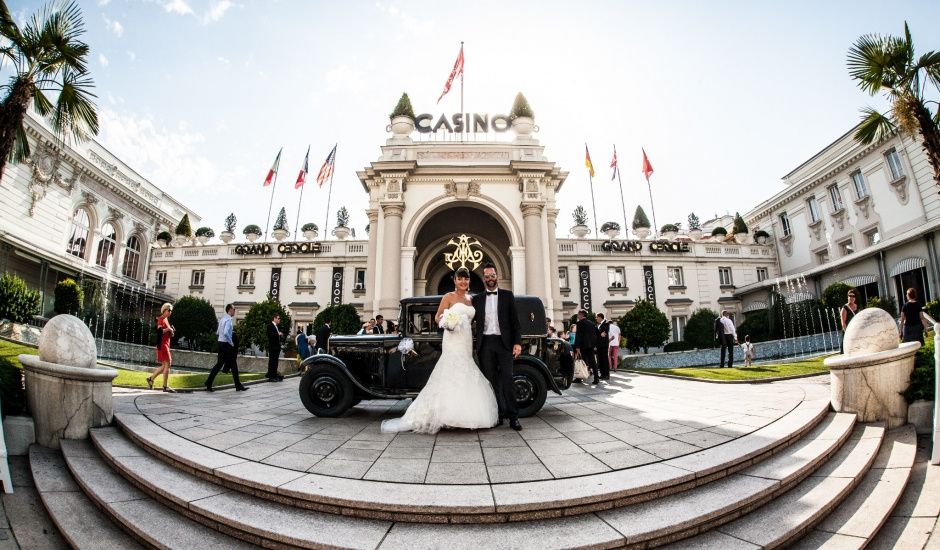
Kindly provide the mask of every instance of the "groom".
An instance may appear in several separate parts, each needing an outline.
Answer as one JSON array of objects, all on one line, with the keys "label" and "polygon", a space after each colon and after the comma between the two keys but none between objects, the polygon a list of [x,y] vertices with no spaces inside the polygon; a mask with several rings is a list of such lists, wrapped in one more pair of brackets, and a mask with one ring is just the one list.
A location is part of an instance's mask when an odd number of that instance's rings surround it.
[{"label": "groom", "polygon": [[474,326],[475,345],[478,359],[483,373],[493,386],[499,409],[499,424],[502,424],[503,418],[508,418],[511,428],[518,431],[522,429],[518,416],[513,380],[513,360],[521,354],[521,342],[520,327],[512,292],[498,288],[496,267],[490,262],[483,266],[483,276],[486,292],[473,297],[472,304],[475,309]]}]

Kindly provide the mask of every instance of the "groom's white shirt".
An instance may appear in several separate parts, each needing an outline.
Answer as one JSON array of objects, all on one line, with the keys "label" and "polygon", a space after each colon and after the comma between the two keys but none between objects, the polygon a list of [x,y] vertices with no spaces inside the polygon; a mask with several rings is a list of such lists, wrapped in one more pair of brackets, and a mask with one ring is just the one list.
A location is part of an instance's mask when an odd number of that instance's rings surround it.
[{"label": "groom's white shirt", "polygon": [[485,304],[484,330],[483,335],[500,335],[499,323],[498,320],[498,294],[487,294]]}]

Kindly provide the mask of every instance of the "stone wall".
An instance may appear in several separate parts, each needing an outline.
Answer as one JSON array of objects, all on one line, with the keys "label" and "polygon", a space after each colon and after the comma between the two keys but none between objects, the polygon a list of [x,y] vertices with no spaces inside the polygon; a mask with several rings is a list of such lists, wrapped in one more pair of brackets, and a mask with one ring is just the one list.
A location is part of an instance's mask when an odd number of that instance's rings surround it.
[{"label": "stone wall", "polygon": [[[755,361],[766,360],[798,356],[805,354],[813,354],[838,349],[842,333],[836,331],[808,336],[755,343],[754,345]],[[717,366],[720,358],[720,348],[713,348],[679,352],[661,353],[646,355],[629,355],[620,361],[623,368],[639,369]],[[737,345],[734,355],[734,365],[743,365],[743,351]]]}]

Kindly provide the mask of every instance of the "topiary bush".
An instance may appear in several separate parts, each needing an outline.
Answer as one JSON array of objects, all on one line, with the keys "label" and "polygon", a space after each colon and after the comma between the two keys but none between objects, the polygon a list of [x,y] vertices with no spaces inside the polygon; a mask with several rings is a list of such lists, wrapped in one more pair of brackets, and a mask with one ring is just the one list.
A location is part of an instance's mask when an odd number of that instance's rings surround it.
[{"label": "topiary bush", "polygon": [[169,232],[165,231],[162,231],[157,235],[156,240],[161,241],[168,242],[172,240],[172,236]]},{"label": "topiary bush", "polygon": [[912,403],[917,400],[935,401],[935,368],[934,364],[935,344],[934,338],[929,338],[925,340],[925,345],[918,350],[915,359],[915,366],[911,378],[910,386],[902,393],[908,403]]},{"label": "topiary bush", "polygon": [[195,237],[204,237],[211,238],[215,236],[214,230],[208,227],[203,226],[197,229],[195,233]]},{"label": "topiary bush", "polygon": [[399,116],[405,116],[415,120],[415,114],[408,94],[403,92],[403,93],[389,117],[392,119]]},{"label": "topiary bush", "polygon": [[185,337],[191,349],[197,349],[201,351],[211,351],[200,347],[200,338],[205,334],[215,334],[218,325],[215,311],[211,304],[205,299],[193,296],[183,296],[175,304],[170,318],[170,322],[176,330],[174,340],[178,342],[181,337]]},{"label": "topiary bush", "polygon": [[247,347],[253,344],[263,351],[268,352],[267,327],[277,312],[281,318],[278,328],[288,338],[290,334],[292,325],[291,316],[286,308],[269,296],[266,300],[252,305],[241,324],[239,332],[241,339],[241,345]]},{"label": "topiary bush", "polygon": [[302,232],[311,231],[318,231],[318,227],[316,223],[307,223],[302,226],[301,230]]},{"label": "topiary bush", "polygon": [[252,234],[260,236],[262,232],[259,226],[255,224],[248,224],[243,230],[243,234],[246,235]]},{"label": "topiary bush", "polygon": [[183,217],[175,229],[174,233],[178,236],[183,236],[189,238],[193,238],[193,232],[190,221],[187,213]]},{"label": "topiary bush", "polygon": [[700,229],[701,225],[699,217],[693,212],[689,214],[687,218],[688,224],[690,230],[695,230]]},{"label": "topiary bush", "polygon": [[39,314],[40,300],[40,292],[29,288],[24,280],[12,273],[4,273],[0,278],[0,319],[7,319],[16,323],[27,323],[34,315]]},{"label": "topiary bush", "polygon": [[0,404],[2,404],[2,415],[4,418],[10,415],[17,415],[24,412],[26,404],[26,397],[23,382],[23,377],[22,370],[6,358],[0,357]]},{"label": "topiary bush", "polygon": [[711,233],[712,236],[725,236],[727,235],[727,231],[724,227],[720,226],[718,226],[713,229]]},{"label": "topiary bush", "polygon": [[585,209],[582,205],[577,205],[572,214],[573,219],[576,225],[586,225],[588,221],[588,216]]},{"label": "topiary bush", "polygon": [[54,312],[57,314],[69,314],[77,316],[81,314],[83,309],[84,293],[80,285],[73,278],[67,278],[58,282],[55,288],[54,295]]},{"label": "topiary bush", "polygon": [[660,232],[662,233],[669,232],[677,232],[679,231],[679,227],[677,224],[673,224],[669,223],[671,224],[665,224],[660,228]]},{"label": "topiary bush", "polygon": [[314,331],[318,330],[324,323],[327,318],[331,319],[331,333],[343,335],[356,334],[363,324],[360,317],[354,306],[347,304],[331,305],[318,314],[314,320],[313,327]]},{"label": "topiary bush", "polygon": [[522,92],[518,92],[515,98],[510,113],[510,119],[513,119],[521,117],[525,117],[534,118],[534,113],[530,105]]},{"label": "topiary bush", "polygon": [[719,315],[716,311],[706,308],[701,308],[694,311],[687,321],[685,331],[684,340],[696,348],[710,348],[714,346],[715,342],[715,338],[714,323]]},{"label": "topiary bush", "polygon": [[274,224],[272,229],[276,231],[279,230],[288,230],[288,225],[285,207],[282,207],[277,215],[276,220]]},{"label": "topiary bush", "polygon": [[669,321],[665,314],[657,308],[654,303],[646,299],[637,298],[635,306],[618,320],[622,334],[627,334],[637,347],[643,347],[644,353],[648,353],[648,348],[662,346],[669,337],[671,330]]},{"label": "topiary bush", "polygon": [[349,219],[349,213],[346,207],[344,206],[337,211],[337,227],[348,227]]},{"label": "topiary bush", "polygon": [[831,310],[840,308],[842,306],[847,303],[847,294],[853,287],[843,282],[838,282],[827,286],[822,295],[822,302],[825,307]]},{"label": "topiary bush", "polygon": [[236,227],[237,219],[234,213],[230,213],[225,219],[224,224],[225,231],[230,233],[234,233]]},{"label": "topiary bush", "polygon": [[635,212],[635,215],[632,222],[632,229],[645,228],[649,228],[651,227],[649,219],[645,213],[642,207],[638,205]]},{"label": "topiary bush", "polygon": [[749,233],[749,230],[745,222],[740,214],[736,212],[734,219],[733,226],[733,231],[735,234],[744,233]]}]

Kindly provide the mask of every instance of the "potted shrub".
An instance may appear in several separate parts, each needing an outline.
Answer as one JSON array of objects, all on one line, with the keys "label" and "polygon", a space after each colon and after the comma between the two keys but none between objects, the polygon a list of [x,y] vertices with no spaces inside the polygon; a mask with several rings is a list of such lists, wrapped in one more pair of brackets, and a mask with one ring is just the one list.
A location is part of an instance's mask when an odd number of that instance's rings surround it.
[{"label": "potted shrub", "polygon": [[175,237],[175,243],[177,246],[181,246],[193,238],[193,233],[189,219],[187,214],[185,214],[174,231]]},{"label": "potted shrub", "polygon": [[510,118],[512,122],[512,127],[515,133],[519,136],[528,136],[534,131],[534,114],[527,100],[520,91],[515,98],[510,113]]},{"label": "potted shrub", "polygon": [[215,236],[214,232],[211,228],[207,227],[201,227],[196,230],[195,234],[196,238],[199,243],[204,245],[211,238]]},{"label": "potted shrub", "polygon": [[637,206],[632,224],[632,228],[636,236],[640,239],[646,239],[650,234],[650,223],[648,218],[641,206]]},{"label": "potted shrub", "polygon": [[349,220],[349,213],[345,206],[342,206],[337,212],[337,225],[331,233],[339,239],[342,240],[348,237],[350,233],[348,226]]},{"label": "potted shrub", "polygon": [[302,226],[301,230],[305,238],[309,241],[314,240],[318,235],[318,226],[314,223],[307,223]]},{"label": "potted shrub", "polygon": [[278,241],[283,241],[289,234],[285,207],[282,207],[277,215],[276,220],[272,228],[272,236]]},{"label": "potted shrub", "polygon": [[254,224],[249,224],[243,229],[243,233],[246,237],[249,242],[254,242],[263,234],[259,226]]},{"label": "potted shrub", "polygon": [[572,215],[575,225],[571,228],[570,233],[574,235],[578,238],[583,238],[591,232],[587,225],[588,219],[586,211],[582,205],[578,205],[573,211]]},{"label": "potted shrub", "polygon": [[766,244],[770,237],[769,232],[759,229],[755,233],[754,238],[758,244]]},{"label": "potted shrub", "polygon": [[749,231],[746,224],[740,214],[736,212],[733,224],[733,233],[737,243],[742,244],[746,242]]},{"label": "potted shrub", "polygon": [[406,137],[410,135],[415,127],[415,114],[409,97],[407,93],[403,93],[395,107],[390,115],[390,129],[395,137]]},{"label": "potted shrub", "polygon": [[689,235],[692,239],[697,240],[701,238],[702,232],[699,218],[696,214],[690,213],[687,219],[689,228]]},{"label": "potted shrub", "polygon": [[663,238],[668,239],[674,239],[678,234],[679,229],[679,225],[675,224],[667,223],[660,228],[660,233]]},{"label": "potted shrub", "polygon": [[165,247],[169,245],[172,239],[172,235],[166,231],[162,231],[157,235],[156,239],[160,247]]},{"label": "potted shrub", "polygon": [[727,235],[727,231],[723,226],[718,226],[713,229],[711,233],[712,237],[716,240],[723,241]]},{"label": "potted shrub", "polygon": [[614,222],[605,222],[599,230],[607,235],[609,239],[613,239],[619,235],[621,228],[618,223]]},{"label": "potted shrub", "polygon": [[220,233],[220,239],[226,244],[230,242],[234,239],[235,235],[235,229],[237,220],[234,213],[230,213],[226,218],[224,224],[225,230]]}]

